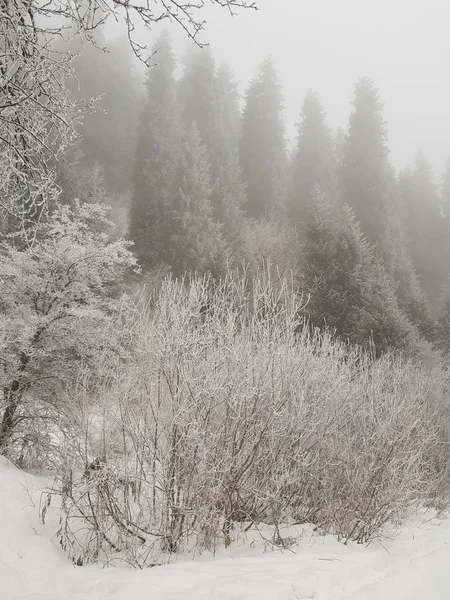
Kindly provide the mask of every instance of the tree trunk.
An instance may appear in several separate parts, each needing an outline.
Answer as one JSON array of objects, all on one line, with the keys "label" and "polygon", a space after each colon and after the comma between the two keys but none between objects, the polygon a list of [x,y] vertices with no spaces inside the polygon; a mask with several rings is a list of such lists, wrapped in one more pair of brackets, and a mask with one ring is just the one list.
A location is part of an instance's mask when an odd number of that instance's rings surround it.
[{"label": "tree trunk", "polygon": [[0,454],[5,454],[6,449],[14,428],[14,417],[19,404],[20,399],[18,392],[20,384],[18,380],[15,380],[9,388],[4,388],[4,396],[6,404],[0,425]]},{"label": "tree trunk", "polygon": [[4,456],[15,426],[15,414],[22,398],[23,390],[21,387],[22,378],[29,359],[28,355],[24,352],[22,352],[18,371],[16,377],[9,386],[4,387],[3,392],[5,404],[5,408],[3,414],[0,425],[0,454]]}]

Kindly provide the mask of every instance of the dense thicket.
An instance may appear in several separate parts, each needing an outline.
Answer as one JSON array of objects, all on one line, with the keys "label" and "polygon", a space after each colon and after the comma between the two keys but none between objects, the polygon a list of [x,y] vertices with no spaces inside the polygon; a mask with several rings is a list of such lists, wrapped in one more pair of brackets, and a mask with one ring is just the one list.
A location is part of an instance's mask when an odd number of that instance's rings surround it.
[{"label": "dense thicket", "polygon": [[[76,402],[81,408],[77,422],[87,442],[71,448],[70,471],[62,476],[52,496],[63,500],[59,541],[77,564],[93,561],[124,561],[140,567],[168,562],[173,553],[213,551],[259,533],[270,545],[287,548],[294,543],[292,524],[311,525],[344,541],[366,542],[377,536],[388,521],[399,520],[420,504],[444,508],[449,496],[447,449],[449,441],[447,390],[448,376],[437,367],[431,367],[387,353],[377,360],[370,354],[303,325],[305,302],[294,293],[290,283],[260,273],[248,278],[229,273],[215,286],[207,276],[180,280],[166,279],[149,304],[130,306],[126,322],[135,351],[125,367],[115,369],[106,382],[76,388]],[[82,476],[86,464],[93,464]],[[103,460],[91,463],[97,455]]]}]

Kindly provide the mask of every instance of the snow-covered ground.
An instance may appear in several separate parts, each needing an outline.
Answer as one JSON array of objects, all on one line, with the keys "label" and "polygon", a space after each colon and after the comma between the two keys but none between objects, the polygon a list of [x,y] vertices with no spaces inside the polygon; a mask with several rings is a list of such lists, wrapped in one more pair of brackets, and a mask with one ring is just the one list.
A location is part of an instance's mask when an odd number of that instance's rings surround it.
[{"label": "snow-covered ground", "polygon": [[308,599],[321,600],[450,600],[450,520],[438,520],[433,514],[424,512],[408,522],[394,539],[386,539],[367,548],[343,546],[330,537],[306,537],[291,551],[262,553],[258,547],[240,551],[232,549],[226,558],[203,558],[195,561],[178,561],[171,565],[140,571],[127,569],[72,566],[49,538],[49,532],[39,522],[36,506],[43,483],[41,479],[22,473],[0,456],[0,600],[304,600]]}]

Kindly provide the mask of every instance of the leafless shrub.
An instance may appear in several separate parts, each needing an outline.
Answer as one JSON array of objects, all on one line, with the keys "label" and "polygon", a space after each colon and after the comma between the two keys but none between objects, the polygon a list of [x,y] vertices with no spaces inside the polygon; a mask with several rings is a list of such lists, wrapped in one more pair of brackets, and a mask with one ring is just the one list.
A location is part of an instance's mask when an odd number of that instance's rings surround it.
[{"label": "leafless shrub", "polygon": [[[446,373],[391,355],[378,360],[331,337],[302,326],[303,305],[285,279],[272,283],[268,272],[250,280],[229,275],[214,285],[207,277],[180,281],[167,278],[150,303],[132,308],[126,327],[135,352],[126,366],[117,365],[116,374],[95,390],[96,404],[86,398],[85,445],[74,454],[71,474],[58,486],[62,501],[61,542],[75,561],[123,559],[138,566],[163,563],[173,553],[227,546],[251,528],[263,523],[273,526],[274,538],[283,547],[282,536],[277,535],[282,525],[308,522],[347,541],[369,542],[387,522],[402,518],[412,507],[425,503],[443,506],[448,502],[446,456],[448,441],[448,418],[442,403],[448,384]],[[103,467],[87,476],[85,471],[97,456]]]}]

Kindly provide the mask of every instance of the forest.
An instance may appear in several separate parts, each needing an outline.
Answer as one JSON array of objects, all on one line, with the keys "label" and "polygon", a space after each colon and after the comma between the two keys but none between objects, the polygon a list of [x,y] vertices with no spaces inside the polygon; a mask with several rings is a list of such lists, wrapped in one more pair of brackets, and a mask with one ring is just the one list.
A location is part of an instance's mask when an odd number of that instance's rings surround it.
[{"label": "forest", "polygon": [[[126,16],[122,35],[108,39],[97,0],[57,3],[56,16],[69,22],[68,30],[52,21],[56,12],[33,2],[0,0],[0,452],[21,469],[53,474],[39,509],[43,521],[50,506],[59,508],[58,542],[73,564],[124,562],[137,567],[161,565],[178,553],[210,551],[240,541],[247,531],[271,526],[271,545],[287,549],[292,541],[280,532],[286,524],[309,523],[344,542],[370,543],[388,523],[400,522],[420,506],[444,510],[450,506],[450,470],[447,457],[450,440],[449,373],[450,329],[450,159],[444,173],[436,173],[422,151],[400,171],[392,166],[381,90],[369,76],[356,80],[346,129],[329,126],[325,104],[314,89],[298,100],[297,136],[292,148],[287,141],[282,82],[274,58],[263,56],[243,96],[230,66],[216,62],[213,48],[190,41],[184,55],[176,56],[168,30],[158,29],[147,63],[130,24],[135,13],[147,25],[159,20],[158,14],[118,1]],[[194,38],[202,26],[191,3],[183,14],[166,12]],[[216,2],[234,9],[253,9],[250,2]]]}]

